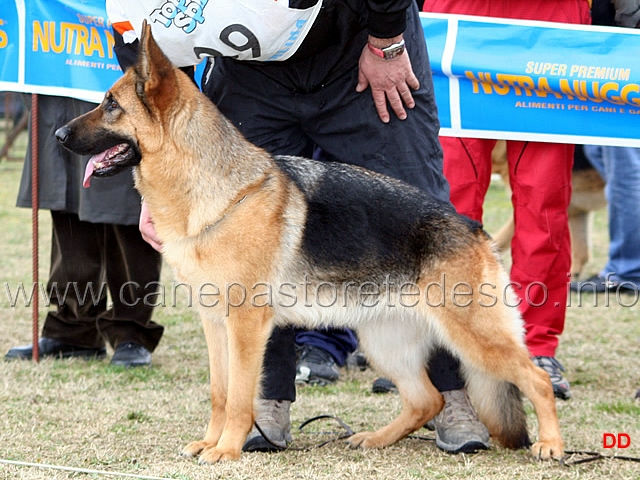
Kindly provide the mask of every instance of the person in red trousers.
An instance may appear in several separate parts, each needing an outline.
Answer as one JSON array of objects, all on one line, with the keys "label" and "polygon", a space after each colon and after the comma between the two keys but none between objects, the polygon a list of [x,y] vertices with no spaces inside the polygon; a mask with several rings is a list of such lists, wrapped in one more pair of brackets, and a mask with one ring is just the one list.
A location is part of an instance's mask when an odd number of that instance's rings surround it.
[{"label": "person in red trousers", "polygon": [[[507,152],[515,225],[515,232],[511,246],[512,261],[511,280],[520,299],[520,308],[525,322],[527,346],[534,362],[549,373],[556,397],[566,399],[571,398],[570,385],[561,373],[564,369],[555,357],[559,337],[564,328],[567,300],[567,284],[571,261],[567,211],[571,193],[571,173],[574,149],[573,145],[508,140]],[[451,200],[457,211],[482,223],[483,204],[491,177],[491,152],[497,140],[450,137],[440,136],[444,153],[444,171],[451,188]],[[590,5],[587,0],[560,0],[537,2],[518,0],[424,0],[423,11],[430,12],[581,24],[591,24]]]}]

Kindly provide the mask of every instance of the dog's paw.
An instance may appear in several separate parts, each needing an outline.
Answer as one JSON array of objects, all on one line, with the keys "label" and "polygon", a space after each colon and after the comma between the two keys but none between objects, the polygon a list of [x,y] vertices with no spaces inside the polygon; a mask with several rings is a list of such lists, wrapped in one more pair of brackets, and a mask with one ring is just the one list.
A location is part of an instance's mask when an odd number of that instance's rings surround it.
[{"label": "dog's paw", "polygon": [[537,441],[532,447],[532,453],[534,457],[541,460],[545,460],[554,459],[558,460],[562,459],[564,452],[564,447],[563,443],[561,439],[555,440]]},{"label": "dog's paw", "polygon": [[240,459],[241,450],[231,449],[224,449],[213,447],[203,450],[198,460],[199,464],[213,464],[222,461],[232,461]]},{"label": "dog's paw", "polygon": [[190,443],[182,450],[181,455],[187,457],[195,457],[199,455],[204,449],[215,447],[215,445],[211,445],[210,443],[203,440],[204,441],[195,441]]},{"label": "dog's paw", "polygon": [[376,437],[375,432],[361,432],[351,436],[347,441],[351,448],[379,448],[386,445],[379,443]]}]

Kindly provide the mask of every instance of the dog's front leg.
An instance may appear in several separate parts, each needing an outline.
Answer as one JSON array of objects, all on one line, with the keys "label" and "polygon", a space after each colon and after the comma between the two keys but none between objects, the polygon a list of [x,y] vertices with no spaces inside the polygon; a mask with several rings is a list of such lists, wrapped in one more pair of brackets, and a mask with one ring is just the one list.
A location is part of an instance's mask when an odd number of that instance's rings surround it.
[{"label": "dog's front leg", "polygon": [[227,320],[228,368],[228,391],[225,412],[225,424],[217,444],[202,451],[199,461],[203,463],[213,463],[223,460],[237,460],[240,456],[242,446],[253,423],[254,417],[253,405],[257,395],[264,354],[272,326],[273,312],[268,307],[258,308],[249,306],[240,308],[235,311],[231,311]]},{"label": "dog's front leg", "polygon": [[222,433],[226,417],[225,409],[227,397],[228,375],[228,352],[226,326],[223,320],[211,318],[206,312],[201,312],[201,320],[207,344],[209,361],[211,404],[211,417],[203,440],[193,442],[187,445],[181,453],[185,456],[194,457],[206,450],[216,446]]}]

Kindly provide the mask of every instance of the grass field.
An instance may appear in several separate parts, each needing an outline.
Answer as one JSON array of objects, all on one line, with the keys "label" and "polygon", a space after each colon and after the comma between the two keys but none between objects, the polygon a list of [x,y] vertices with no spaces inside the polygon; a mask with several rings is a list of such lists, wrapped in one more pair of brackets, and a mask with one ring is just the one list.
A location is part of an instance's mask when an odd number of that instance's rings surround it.
[{"label": "grass field", "polygon": [[[307,418],[322,414],[337,415],[356,431],[381,427],[400,410],[397,395],[376,396],[369,391],[376,372],[344,371],[341,379],[334,387],[300,387],[292,412],[296,450],[278,454],[246,454],[237,462],[204,467],[178,455],[183,445],[203,435],[209,411],[206,349],[200,325],[192,309],[181,303],[157,309],[155,319],[167,328],[150,368],[128,370],[110,366],[108,361],[45,360],[38,363],[0,361],[0,479],[164,478],[185,479],[396,479],[419,478],[448,479],[640,479],[640,463],[609,458],[579,465],[534,461],[526,451],[508,451],[495,446],[489,451],[473,455],[448,455],[437,450],[430,431],[415,432],[422,438],[409,438],[380,451],[351,450],[341,440],[317,449],[304,449],[341,434],[337,423],[313,423],[302,432],[296,428]],[[584,294],[581,307],[574,295],[557,357],[566,365],[574,399],[557,403],[567,450],[640,457],[640,402],[632,398],[640,382],[639,344],[640,334],[640,308],[619,306],[614,297],[606,307],[603,299]],[[14,291],[19,281],[31,285],[31,212],[14,207],[22,164],[15,162],[0,163],[0,289],[0,353],[31,340],[31,308],[19,303],[12,308],[6,288]],[[494,232],[510,214],[505,190],[499,182],[492,185],[486,209],[487,230]],[[596,216],[594,259],[587,267],[588,273],[595,272],[605,261],[607,242],[605,213]],[[46,282],[49,259],[49,214],[45,211],[40,213],[40,280]],[[603,449],[602,440],[605,432],[628,434],[632,444],[626,449]],[[5,461],[36,463],[47,467],[13,465]],[[531,429],[535,437],[535,421],[532,409],[528,407]],[[165,281],[171,282],[170,271],[164,270]],[[585,456],[569,456],[568,463]],[[41,304],[41,319],[48,308]],[[83,471],[58,470],[55,466]]]}]

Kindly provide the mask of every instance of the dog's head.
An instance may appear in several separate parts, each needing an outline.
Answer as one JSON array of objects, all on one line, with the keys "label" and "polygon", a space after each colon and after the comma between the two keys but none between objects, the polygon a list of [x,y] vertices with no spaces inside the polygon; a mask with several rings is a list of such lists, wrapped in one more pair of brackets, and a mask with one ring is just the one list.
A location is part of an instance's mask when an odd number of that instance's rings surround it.
[{"label": "dog's head", "polygon": [[107,91],[101,104],[93,110],[72,120],[55,132],[56,138],[66,148],[81,155],[92,155],[85,173],[85,186],[87,186],[91,175],[102,177],[110,176],[118,173],[126,167],[138,165],[146,152],[153,151],[158,142],[159,132],[163,121],[162,112],[175,103],[177,75],[182,74],[171,63],[161,50],[153,38],[150,25],[145,21],[143,25],[137,62]]}]

